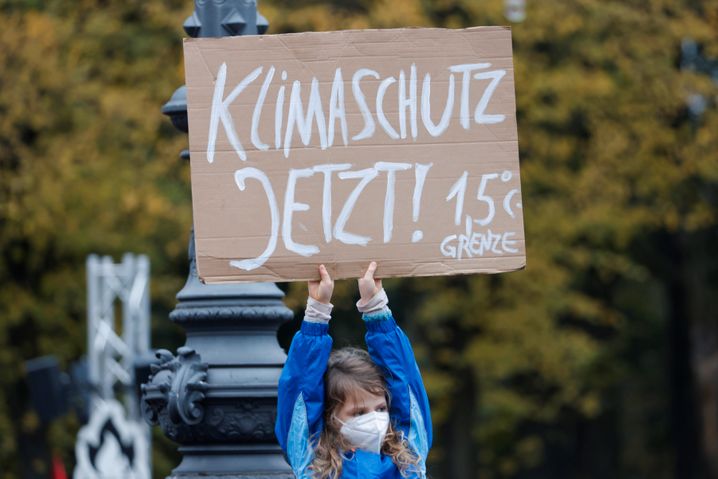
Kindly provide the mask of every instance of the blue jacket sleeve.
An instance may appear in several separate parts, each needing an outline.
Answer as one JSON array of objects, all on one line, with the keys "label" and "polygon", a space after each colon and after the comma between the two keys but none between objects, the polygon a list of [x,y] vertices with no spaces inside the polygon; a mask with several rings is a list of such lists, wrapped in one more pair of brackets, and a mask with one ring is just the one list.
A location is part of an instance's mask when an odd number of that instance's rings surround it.
[{"label": "blue jacket sleeve", "polygon": [[328,333],[328,324],[303,321],[300,331],[293,338],[287,358],[279,380],[277,418],[275,428],[275,434],[297,478],[309,477],[309,466],[313,459],[314,443],[323,429],[324,389],[323,379],[332,345],[332,340]]},{"label": "blue jacket sleeve", "polygon": [[368,350],[374,362],[383,369],[391,397],[390,415],[396,427],[404,433],[410,446],[421,459],[425,460],[432,443],[432,424],[428,398],[411,345],[406,335],[398,326],[388,308],[378,312],[364,315],[367,330],[366,339]]}]

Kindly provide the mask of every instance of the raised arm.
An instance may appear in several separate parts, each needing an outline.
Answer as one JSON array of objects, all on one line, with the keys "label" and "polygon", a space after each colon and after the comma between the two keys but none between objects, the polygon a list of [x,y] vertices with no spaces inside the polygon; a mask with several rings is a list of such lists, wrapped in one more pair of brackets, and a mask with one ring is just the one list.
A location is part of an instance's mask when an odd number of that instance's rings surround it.
[{"label": "raised arm", "polygon": [[383,369],[391,396],[390,414],[395,424],[405,435],[410,445],[424,462],[432,442],[432,425],[428,399],[410,342],[404,332],[398,327],[387,305],[388,301],[386,294],[382,287],[381,282],[373,277],[377,265],[372,261],[364,277],[358,279],[361,298],[356,306],[362,314],[367,328],[366,339],[368,350],[374,362]]},{"label": "raised arm", "polygon": [[310,281],[308,285],[309,295],[304,319],[299,332],[294,337],[279,381],[277,418],[275,428],[275,434],[297,478],[308,477],[308,468],[313,459],[313,441],[317,441],[323,427],[324,395],[323,379],[332,345],[332,340],[328,333],[328,324],[333,306],[330,302],[333,289],[333,282],[323,265],[320,268],[321,281]]}]

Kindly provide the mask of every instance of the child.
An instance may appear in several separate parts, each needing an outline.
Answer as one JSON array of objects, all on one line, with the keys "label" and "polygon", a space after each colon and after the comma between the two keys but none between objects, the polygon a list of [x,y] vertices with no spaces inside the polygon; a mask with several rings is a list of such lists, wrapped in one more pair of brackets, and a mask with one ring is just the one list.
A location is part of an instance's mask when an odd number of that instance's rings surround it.
[{"label": "child", "polygon": [[374,278],[376,263],[372,262],[363,277],[358,280],[360,297],[357,308],[361,312],[367,329],[366,338],[368,352],[354,348],[344,348],[330,353],[333,340],[328,336],[328,324],[333,306],[330,302],[334,285],[325,267],[319,266],[321,280],[308,282],[309,297],[302,328],[294,337],[279,383],[278,413],[275,432],[297,479],[351,479],[361,477],[381,479],[426,478],[425,462],[432,440],[431,420],[428,401],[421,377],[408,339],[395,322],[387,306],[388,300],[380,280]]}]

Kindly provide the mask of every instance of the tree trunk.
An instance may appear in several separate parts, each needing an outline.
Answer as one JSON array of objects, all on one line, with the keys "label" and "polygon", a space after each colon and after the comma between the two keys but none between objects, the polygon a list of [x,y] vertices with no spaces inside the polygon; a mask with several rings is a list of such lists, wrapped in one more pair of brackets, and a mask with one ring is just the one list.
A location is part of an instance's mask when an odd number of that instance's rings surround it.
[{"label": "tree trunk", "polygon": [[478,453],[477,442],[474,436],[476,403],[475,388],[475,383],[472,372],[467,369],[456,373],[454,377],[461,378],[461,384],[458,389],[452,405],[452,411],[443,433],[447,434],[449,439],[441,441],[448,447],[445,451],[444,472],[441,477],[456,479],[478,479]]},{"label": "tree trunk", "polygon": [[673,237],[668,240],[669,246],[666,259],[669,264],[668,274],[669,328],[670,339],[671,417],[671,435],[673,442],[675,458],[674,475],[675,479],[700,479],[701,465],[699,447],[699,415],[696,410],[695,380],[691,360],[691,344],[690,333],[693,319],[687,314],[688,288],[682,272],[690,267],[686,265],[686,251],[678,238]]},{"label": "tree trunk", "polygon": [[711,254],[709,233],[700,233],[684,234],[679,237],[680,246],[684,256],[682,272],[685,297],[685,315],[683,319],[688,323],[690,329],[691,369],[695,384],[695,395],[694,404],[699,417],[698,441],[700,445],[701,462],[704,477],[711,479],[718,479],[718,318],[715,305],[711,305],[711,291],[716,291],[711,282],[712,277],[715,282],[716,260]]}]

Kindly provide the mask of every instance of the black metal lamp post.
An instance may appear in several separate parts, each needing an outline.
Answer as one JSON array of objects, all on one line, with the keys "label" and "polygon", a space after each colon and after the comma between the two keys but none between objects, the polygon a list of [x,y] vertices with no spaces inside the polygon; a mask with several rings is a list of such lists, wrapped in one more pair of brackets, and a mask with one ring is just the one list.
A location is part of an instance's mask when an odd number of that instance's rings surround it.
[{"label": "black metal lamp post", "polygon": [[[178,304],[169,317],[186,330],[187,344],[177,350],[177,357],[165,350],[158,352],[159,364],[154,365],[149,382],[143,386],[143,413],[151,424],[160,425],[167,436],[178,444],[184,459],[169,477],[173,479],[292,478],[293,474],[284,459],[273,432],[277,397],[277,382],[286,357],[275,338],[278,325],[292,318],[293,314],[282,302],[283,293],[272,282],[235,285],[206,285],[199,281],[195,264],[194,239],[191,234],[189,252],[190,271],[185,287],[177,294]],[[191,37],[212,37],[266,33],[268,22],[257,12],[255,0],[195,0],[195,12],[184,23],[185,30]],[[181,86],[162,110],[179,130],[187,132],[186,88]],[[185,149],[181,156],[188,159],[190,153]]]}]

